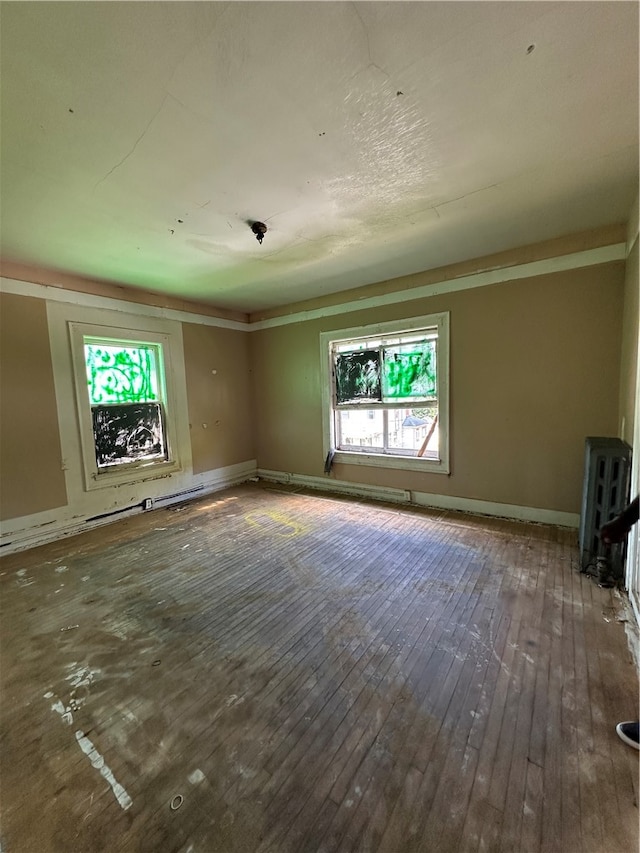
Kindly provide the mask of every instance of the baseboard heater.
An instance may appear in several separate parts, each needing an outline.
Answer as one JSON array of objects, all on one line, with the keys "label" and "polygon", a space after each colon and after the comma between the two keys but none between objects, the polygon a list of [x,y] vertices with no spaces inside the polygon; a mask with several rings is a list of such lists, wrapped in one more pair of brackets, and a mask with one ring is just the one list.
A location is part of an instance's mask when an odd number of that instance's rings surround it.
[{"label": "baseboard heater", "polygon": [[[156,507],[162,503],[172,502],[179,498],[187,498],[191,496],[195,496],[205,490],[203,485],[171,494],[153,498],[153,506]],[[98,521],[112,517],[121,514],[130,512],[135,509],[144,507],[144,500],[134,504],[90,517],[84,519],[84,523],[89,523]]]},{"label": "baseboard heater", "polygon": [[154,507],[161,503],[172,501],[178,498],[187,498],[191,496],[195,496],[204,491],[204,486],[202,485],[196,487],[171,494],[158,497],[159,498],[154,498]]}]

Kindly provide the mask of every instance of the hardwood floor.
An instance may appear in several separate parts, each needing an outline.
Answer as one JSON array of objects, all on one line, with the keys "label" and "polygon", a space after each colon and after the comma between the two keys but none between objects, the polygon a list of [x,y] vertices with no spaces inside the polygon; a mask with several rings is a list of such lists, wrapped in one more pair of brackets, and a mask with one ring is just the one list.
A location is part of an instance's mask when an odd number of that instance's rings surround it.
[{"label": "hardwood floor", "polygon": [[331,498],[259,485],[241,486],[186,505],[147,513],[50,545],[2,558],[1,849],[3,853],[125,851],[200,853],[447,853],[451,851],[507,851],[565,853],[626,853],[638,849],[638,755],[615,736],[615,723],[638,714],[638,678],[625,633],[623,597],[577,572],[576,533],[554,528]]}]

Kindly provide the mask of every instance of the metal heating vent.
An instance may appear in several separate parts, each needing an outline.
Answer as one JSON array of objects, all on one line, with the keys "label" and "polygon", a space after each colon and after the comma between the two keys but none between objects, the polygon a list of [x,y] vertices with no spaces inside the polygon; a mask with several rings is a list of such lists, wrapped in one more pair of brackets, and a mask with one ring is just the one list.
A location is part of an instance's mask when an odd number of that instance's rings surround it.
[{"label": "metal heating vent", "polygon": [[620,513],[628,503],[630,478],[631,448],[621,439],[602,437],[588,437],[585,442],[585,464],[579,538],[582,571],[595,570],[597,566],[601,575],[606,564],[607,574],[617,581],[622,578],[624,565],[624,543],[607,547],[600,541],[599,532],[601,526]]}]

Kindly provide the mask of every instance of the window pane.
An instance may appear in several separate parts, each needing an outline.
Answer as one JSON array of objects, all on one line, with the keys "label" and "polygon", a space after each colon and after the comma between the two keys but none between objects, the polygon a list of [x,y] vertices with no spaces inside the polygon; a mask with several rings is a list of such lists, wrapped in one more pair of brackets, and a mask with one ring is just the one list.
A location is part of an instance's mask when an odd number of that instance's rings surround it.
[{"label": "window pane", "polygon": [[102,468],[134,462],[168,459],[165,439],[161,403],[142,403],[101,406],[92,406],[92,415],[97,467]]},{"label": "window pane", "polygon": [[370,410],[363,410],[344,412],[338,411],[336,415],[337,421],[337,434],[339,438],[338,446],[342,449],[370,450],[374,448],[381,452],[384,446],[384,412],[378,409]]},{"label": "window pane", "polygon": [[384,347],[382,390],[384,401],[422,399],[434,398],[436,394],[436,344],[434,339],[420,342]]},{"label": "window pane", "polygon": [[427,443],[421,455],[428,457],[438,456],[439,447],[438,426],[433,424],[437,414],[437,406],[402,408],[388,409],[388,446],[391,451],[396,450],[417,456],[427,439]]},{"label": "window pane", "polygon": [[156,353],[154,347],[113,345],[102,343],[85,343],[85,358],[90,399],[91,404],[147,402],[159,400]]},{"label": "window pane", "polygon": [[380,350],[376,349],[347,353],[340,353],[335,356],[336,398],[338,404],[350,403],[369,400],[374,401],[381,401],[380,362]]}]

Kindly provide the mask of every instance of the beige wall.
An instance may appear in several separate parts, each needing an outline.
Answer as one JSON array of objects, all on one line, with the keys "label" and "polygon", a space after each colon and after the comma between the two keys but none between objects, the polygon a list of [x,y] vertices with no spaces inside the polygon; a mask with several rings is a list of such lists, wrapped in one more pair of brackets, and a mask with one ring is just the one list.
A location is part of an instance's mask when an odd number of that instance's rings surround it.
[{"label": "beige wall", "polygon": [[[638,244],[626,264],[616,263],[410,301],[249,333],[190,323],[181,324],[187,401],[179,415],[189,422],[193,477],[257,457],[260,468],[323,476],[319,332],[444,311],[451,313],[451,476],[338,464],[333,471],[338,479],[444,495],[569,512],[579,512],[585,435],[618,435],[623,416],[627,441],[632,437],[638,326]],[[64,507],[70,519],[80,510],[65,491],[55,394],[45,299],[2,294],[0,384],[3,426],[0,437],[0,516],[6,520]],[[172,484],[158,481],[157,489],[171,492]],[[104,496],[106,510],[114,497]]]},{"label": "beige wall", "polygon": [[617,435],[624,264],[616,263],[459,292],[260,331],[251,335],[256,415],[256,450],[260,468],[310,475],[323,475],[319,332],[449,310],[451,317],[451,476],[344,465],[333,467],[337,479],[501,503],[577,513],[580,507],[584,440],[587,435]]},{"label": "beige wall", "polygon": [[254,458],[252,413],[248,333],[194,324],[183,324],[183,334],[189,419],[193,464],[195,474]]},{"label": "beige wall", "polygon": [[638,349],[640,302],[639,242],[636,238],[634,246],[627,259],[624,288],[624,303],[621,354],[619,426],[620,436],[633,446],[635,408],[636,395],[638,391],[636,384]]},{"label": "beige wall", "polygon": [[[64,523],[110,511],[121,506],[130,506],[147,497],[156,497],[208,483],[207,472],[254,460],[248,333],[223,328],[185,323],[175,323],[184,353],[183,393],[175,396],[184,401],[175,407],[176,422],[184,424],[183,470],[177,474],[150,481],[147,474],[134,483],[86,491],[82,477],[81,449],[78,441],[73,381],[54,381],[54,368],[70,374],[66,323],[77,306],[64,302],[48,303],[45,298],[0,293],[0,402],[1,406],[0,455],[0,517],[4,522],[20,518],[6,529],[20,529],[21,519],[50,509],[55,515],[29,523],[49,523],[54,519]],[[98,308],[85,308],[82,322],[138,328],[136,318]],[[68,355],[63,362],[52,360],[50,306],[61,316],[60,345]],[[61,445],[67,448],[63,469]],[[64,442],[70,434],[74,440]]]},{"label": "beige wall", "polygon": [[62,462],[45,301],[34,298],[0,293],[0,518],[9,519],[66,505],[67,499]]}]

